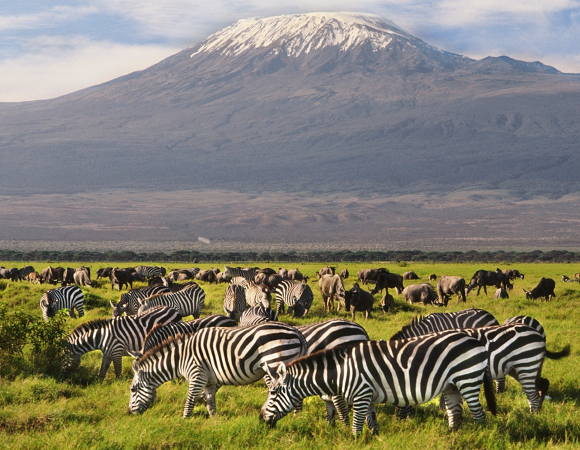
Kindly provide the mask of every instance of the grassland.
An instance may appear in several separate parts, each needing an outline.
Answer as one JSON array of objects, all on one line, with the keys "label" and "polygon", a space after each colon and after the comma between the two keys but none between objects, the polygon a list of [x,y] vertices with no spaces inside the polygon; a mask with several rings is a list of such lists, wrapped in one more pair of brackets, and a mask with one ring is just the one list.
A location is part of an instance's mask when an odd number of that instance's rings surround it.
[{"label": "grassland", "polygon": [[[303,413],[282,419],[274,430],[258,422],[258,412],[266,397],[266,387],[261,383],[243,387],[223,387],[217,393],[218,416],[209,419],[204,404],[197,405],[192,418],[184,420],[181,416],[188,386],[182,381],[167,383],[159,388],[156,403],[142,415],[128,415],[129,384],[132,377],[131,358],[124,358],[122,380],[115,380],[112,367],[102,383],[97,376],[101,359],[99,351],[83,356],[80,369],[71,380],[60,380],[45,376],[22,376],[12,380],[0,379],[0,448],[79,448],[83,449],[166,448],[256,448],[271,449],[398,448],[437,449],[580,448],[580,358],[578,350],[580,346],[580,284],[560,282],[562,274],[573,275],[580,267],[567,264],[521,264],[508,266],[499,264],[501,268],[517,268],[526,275],[524,280],[517,280],[508,300],[493,300],[493,292],[469,295],[466,304],[457,304],[453,298],[447,308],[407,305],[394,291],[396,312],[385,314],[375,308],[372,319],[367,320],[357,313],[356,321],[366,328],[372,339],[386,339],[417,314],[479,307],[491,312],[501,322],[515,315],[526,314],[538,319],[546,329],[548,349],[558,350],[568,343],[572,345],[572,355],[559,361],[546,360],[542,374],[550,380],[550,401],[545,401],[542,412],[531,416],[523,391],[514,380],[508,378],[508,391],[498,397],[499,414],[494,417],[488,414],[487,425],[476,426],[466,408],[464,424],[458,432],[450,432],[436,401],[422,406],[413,420],[396,421],[392,405],[377,406],[380,435],[373,438],[366,430],[356,441],[341,424],[331,427],[326,424],[324,405],[318,398],[307,399]],[[493,270],[495,266],[484,267],[479,264],[412,264],[402,267],[394,263],[336,264],[341,269],[347,267],[352,276],[344,281],[347,289],[354,283],[357,269],[369,267],[387,267],[397,274],[412,269],[425,281],[430,274],[460,275],[469,280],[474,271],[481,268]],[[40,315],[38,300],[47,287],[0,280],[0,302]],[[88,313],[81,319],[69,319],[70,330],[83,321],[110,316],[109,300],[118,301],[119,292],[111,290],[107,280],[84,289]],[[550,303],[526,300],[522,288],[531,289],[543,275],[556,280],[556,298]],[[311,315],[301,319],[282,317],[283,322],[301,324],[345,315],[324,313],[317,283],[310,281],[315,297]],[[206,292],[205,314],[223,313],[222,303],[225,286],[200,283]],[[316,281],[315,272],[324,264],[282,265],[296,267]],[[92,273],[108,264],[92,264]],[[60,263],[64,267],[77,267],[79,263]],[[47,264],[33,263],[38,271]],[[0,263],[8,268],[15,264]]]}]

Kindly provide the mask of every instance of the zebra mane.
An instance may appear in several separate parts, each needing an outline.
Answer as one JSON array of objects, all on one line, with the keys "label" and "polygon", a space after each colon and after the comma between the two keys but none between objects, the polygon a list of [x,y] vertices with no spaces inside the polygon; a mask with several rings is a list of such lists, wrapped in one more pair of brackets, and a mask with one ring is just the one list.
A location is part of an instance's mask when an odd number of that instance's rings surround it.
[{"label": "zebra mane", "polygon": [[86,333],[90,332],[107,325],[114,319],[95,319],[88,322],[78,325],[68,336],[87,334]]},{"label": "zebra mane", "polygon": [[180,333],[176,333],[175,335],[169,336],[160,343],[148,350],[140,357],[136,360],[139,365],[154,357],[154,355],[160,352],[166,353],[170,349],[182,344],[186,336]]},{"label": "zebra mane", "polygon": [[150,336],[152,334],[157,330],[165,325],[164,323],[159,322],[157,323],[156,323],[146,335],[144,338],[143,342],[143,346],[144,348],[146,344],[148,339]]},{"label": "zebra mane", "polygon": [[154,299],[158,297],[162,296],[166,294],[169,294],[169,292],[164,292],[160,293],[154,294],[150,296],[143,300],[149,300]]},{"label": "zebra mane", "polygon": [[291,366],[306,361],[310,362],[314,360],[323,360],[333,356],[333,355],[340,354],[344,355],[348,350],[357,345],[361,343],[360,340],[359,342],[342,344],[332,348],[319,350],[308,355],[303,356],[296,359],[287,364],[287,366]]},{"label": "zebra mane", "polygon": [[390,337],[389,340],[397,340],[407,338],[406,332],[409,331],[414,330],[419,323],[427,317],[423,315],[418,315],[413,317],[409,323],[405,325],[397,332]]}]

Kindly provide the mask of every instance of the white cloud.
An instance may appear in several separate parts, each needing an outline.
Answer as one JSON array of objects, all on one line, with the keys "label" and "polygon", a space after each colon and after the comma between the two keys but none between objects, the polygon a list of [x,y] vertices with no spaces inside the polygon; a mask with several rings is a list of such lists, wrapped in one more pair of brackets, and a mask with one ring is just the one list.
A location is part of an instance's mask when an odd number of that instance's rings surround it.
[{"label": "white cloud", "polygon": [[94,6],[69,7],[67,6],[56,6],[48,10],[40,12],[17,15],[0,15],[0,31],[10,30],[29,29],[44,27],[56,27],[65,22],[76,21],[96,12],[99,10]]},{"label": "white cloud", "polygon": [[71,39],[50,37],[45,39],[36,38],[35,49],[43,48],[44,50],[24,54],[20,57],[0,61],[0,101],[5,102],[34,100],[52,98],[107,81],[134,71],[146,68],[177,52],[182,49],[155,45],[122,45],[110,42],[92,42],[80,36],[71,43]]}]

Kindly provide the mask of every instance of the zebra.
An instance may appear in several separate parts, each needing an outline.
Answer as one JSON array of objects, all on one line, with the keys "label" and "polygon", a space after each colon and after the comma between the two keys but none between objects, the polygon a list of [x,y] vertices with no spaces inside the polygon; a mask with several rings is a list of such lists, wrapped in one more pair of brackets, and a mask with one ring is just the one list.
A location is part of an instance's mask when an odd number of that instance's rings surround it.
[{"label": "zebra", "polygon": [[156,294],[171,292],[170,289],[162,285],[152,285],[130,290],[120,296],[119,302],[115,306],[110,300],[110,304],[113,309],[112,314],[113,317],[117,317],[124,314],[129,315],[136,315],[141,305],[141,300],[142,300]]},{"label": "zebra", "polygon": [[242,285],[236,284],[230,284],[226,289],[224,299],[223,308],[226,315],[230,318],[237,321],[239,320],[242,314],[248,307],[246,300],[246,291]]},{"label": "zebra", "polygon": [[445,398],[449,427],[454,430],[462,423],[462,404],[461,395],[465,399],[476,422],[485,422],[485,414],[479,401],[480,387],[484,385],[488,407],[494,415],[496,411],[495,396],[487,364],[488,352],[477,339],[453,330],[396,341],[364,341],[352,346],[341,346],[318,352],[296,360],[287,365],[280,363],[275,372],[267,367],[270,378],[268,397],[260,412],[260,418],[271,426],[291,411],[307,396],[324,395],[331,397],[339,413],[340,420],[348,427],[349,422],[347,405],[352,403],[354,413],[352,431],[355,436],[361,433],[365,419],[372,433],[379,433],[373,404],[386,403],[403,406],[425,403],[442,392]]},{"label": "zebra", "polygon": [[199,285],[192,284],[177,292],[162,293],[151,296],[141,301],[141,306],[138,312],[142,312],[154,306],[164,305],[171,306],[177,309],[183,317],[191,315],[196,319],[199,318],[205,302],[205,293]]},{"label": "zebra", "polygon": [[143,412],[150,407],[155,398],[157,386],[183,375],[190,384],[183,414],[184,417],[189,417],[201,392],[203,391],[210,417],[216,414],[215,394],[219,387],[226,385],[248,385],[266,376],[265,367],[283,362],[288,362],[305,354],[307,347],[306,341],[300,332],[293,327],[279,322],[269,322],[253,326],[229,328],[203,328],[193,335],[172,337],[137,358],[133,363],[134,377],[131,384],[129,409],[132,413]]},{"label": "zebra", "polygon": [[245,291],[246,303],[250,307],[261,305],[270,309],[271,299],[272,301],[270,289],[264,284],[257,284],[251,281]]},{"label": "zebra", "polygon": [[262,305],[247,308],[241,315],[239,325],[241,326],[256,325],[260,323],[268,322],[273,321],[278,321],[277,313],[268,307],[265,307]]},{"label": "zebra", "polygon": [[[323,350],[327,350],[344,345],[352,345],[364,341],[368,341],[369,337],[365,329],[358,323],[343,319],[331,319],[325,321],[298,326],[296,327],[304,336],[308,345],[307,355]],[[332,424],[335,418],[336,410],[331,399],[323,396],[325,403],[328,423]],[[301,411],[301,406],[297,406],[295,410],[296,414]]]},{"label": "zebra", "polygon": [[149,266],[141,265],[135,267],[135,272],[144,278],[148,278],[161,277],[165,276],[166,272],[166,268],[155,266]]},{"label": "zebra", "polygon": [[103,379],[112,361],[113,363],[116,377],[121,379],[122,367],[122,356],[130,356],[129,352],[137,352],[142,348],[144,339],[148,332],[158,323],[168,323],[181,321],[181,316],[176,309],[165,306],[152,308],[143,314],[124,316],[108,319],[96,319],[80,325],[73,330],[65,340],[65,346],[63,358],[63,371],[74,370],[79,367],[81,356],[89,351],[101,350],[103,357],[99,377]]},{"label": "zebra", "polygon": [[84,316],[84,296],[82,291],[78,286],[70,285],[49,290],[44,293],[40,300],[40,306],[44,320],[47,321],[56,314],[56,311],[64,309],[68,309],[71,318],[76,318],[74,310],[78,312],[79,317]]},{"label": "zebra", "polygon": [[[541,377],[541,371],[545,355],[551,359],[557,359],[569,355],[569,346],[560,352],[547,351],[545,334],[525,324],[517,322],[512,324],[473,328],[463,328],[455,330],[465,333],[479,340],[489,351],[489,364],[492,378],[496,381],[496,390],[499,394],[505,390],[505,376],[509,374],[520,383],[528,400],[530,411],[535,412],[540,410],[549,385],[549,381]],[[395,339],[399,337],[409,337],[415,321],[405,327],[390,339]],[[421,329],[421,333],[443,331],[436,328],[435,323],[431,322],[432,326],[430,330]],[[411,410],[397,410],[398,416],[413,414]]]},{"label": "zebra", "polygon": [[311,289],[306,283],[298,282],[291,280],[283,280],[278,285],[276,289],[276,296],[277,314],[280,315],[284,310],[286,304],[288,307],[288,314],[293,313],[295,317],[300,317],[307,314],[311,306],[314,297]]},{"label": "zebra", "polygon": [[230,267],[226,265],[225,268],[225,276],[232,278],[237,277],[241,277],[245,278],[249,282],[254,282],[257,274],[259,270],[258,268],[247,268],[243,269],[238,267],[234,268]]},{"label": "zebra", "polygon": [[163,324],[159,323],[154,326],[145,337],[141,353],[143,354],[150,349],[160,344],[171,336],[174,337],[178,334],[184,335],[193,334],[202,328],[213,327],[233,327],[238,325],[235,321],[223,315],[216,314],[184,322],[176,322]]}]

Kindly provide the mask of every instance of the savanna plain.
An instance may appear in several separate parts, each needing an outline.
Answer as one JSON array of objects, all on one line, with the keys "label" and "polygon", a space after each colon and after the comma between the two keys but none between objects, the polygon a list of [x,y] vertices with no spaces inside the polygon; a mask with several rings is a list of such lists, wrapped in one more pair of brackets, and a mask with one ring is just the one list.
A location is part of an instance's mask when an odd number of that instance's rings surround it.
[{"label": "savanna plain", "polygon": [[[486,425],[475,424],[468,409],[464,406],[464,423],[458,431],[450,431],[437,399],[419,407],[415,419],[396,420],[393,405],[377,405],[380,434],[373,437],[366,428],[356,440],[341,423],[331,426],[326,423],[324,403],[317,397],[307,398],[302,413],[281,419],[274,429],[269,428],[258,420],[259,411],[268,394],[264,382],[242,387],[222,387],[216,395],[217,416],[209,418],[204,403],[198,403],[191,418],[181,418],[188,385],[182,379],[167,383],[158,388],[155,404],[141,415],[128,414],[129,386],[133,375],[130,357],[123,358],[123,378],[116,380],[112,366],[102,382],[98,376],[101,360],[100,350],[84,355],[78,372],[68,377],[25,372],[0,379],[0,448],[21,449],[71,448],[82,449],[170,449],[174,448],[209,449],[225,448],[292,449],[330,449],[387,448],[445,449],[580,448],[580,283],[562,281],[562,276],[580,272],[580,264],[498,264],[393,263],[330,263],[340,270],[347,268],[351,275],[344,281],[346,290],[353,286],[358,269],[385,267],[396,273],[414,270],[422,280],[405,281],[405,285],[427,281],[430,274],[463,276],[468,283],[475,270],[516,269],[525,274],[524,280],[516,279],[507,299],[493,299],[495,288],[488,289],[488,293],[472,291],[464,304],[452,297],[447,307],[406,304],[394,290],[389,291],[395,298],[394,312],[383,313],[379,308],[380,294],[376,295],[372,316],[368,320],[359,312],[354,319],[365,328],[372,340],[387,339],[418,314],[456,311],[467,308],[482,308],[493,314],[500,323],[515,315],[528,315],[540,321],[547,333],[547,349],[558,352],[567,344],[571,345],[571,356],[558,360],[545,359],[542,375],[550,380],[549,398],[539,414],[531,414],[523,391],[515,380],[508,377],[507,392],[497,395],[498,415],[492,416],[488,411]],[[309,283],[315,296],[311,311],[304,319],[281,315],[280,320],[294,326],[339,317],[351,319],[345,311],[325,313],[315,274],[325,263],[294,264],[246,262],[231,265],[297,269],[310,277]],[[9,313],[20,311],[41,317],[39,302],[41,296],[50,286],[0,280],[0,305]],[[118,302],[120,292],[112,290],[108,280],[100,280],[82,289],[85,296],[85,317],[73,319],[65,318],[65,326],[68,331],[85,321],[112,317],[109,301]],[[198,282],[207,294],[202,316],[223,313],[223,299],[226,285]],[[543,276],[556,280],[555,298],[550,302],[526,299],[523,289],[532,290]],[[100,267],[152,264],[156,262],[86,264],[94,275]],[[39,271],[49,264],[36,262],[0,263],[6,267],[32,265]],[[158,264],[169,268],[190,268],[192,263]],[[79,267],[79,263],[58,262],[62,267]],[[211,268],[212,264],[196,264],[201,268]],[[223,264],[213,266],[224,270]]]}]

